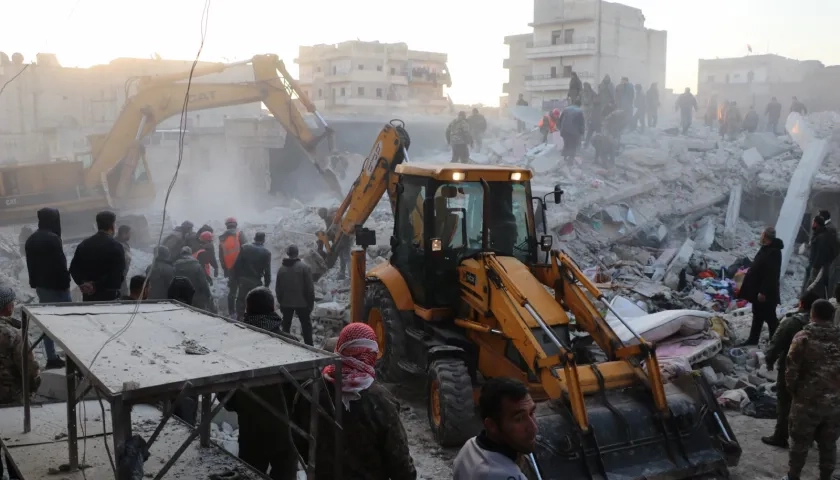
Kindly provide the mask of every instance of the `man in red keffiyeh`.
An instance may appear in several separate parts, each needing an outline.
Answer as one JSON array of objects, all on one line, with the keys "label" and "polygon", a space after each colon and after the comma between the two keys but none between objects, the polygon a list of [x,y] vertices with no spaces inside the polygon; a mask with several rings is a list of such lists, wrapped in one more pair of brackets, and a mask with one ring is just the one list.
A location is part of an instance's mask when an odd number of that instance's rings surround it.
[{"label": "man in red keffiyeh", "polygon": [[[341,332],[337,342],[335,352],[342,356],[342,388],[343,396],[342,401],[346,409],[350,409],[350,402],[360,398],[360,392],[367,389],[372,385],[375,378],[375,366],[378,350],[375,333],[369,325],[361,323],[352,323],[344,328]],[[332,384],[334,380],[335,366],[329,365],[323,369],[323,377]]]}]

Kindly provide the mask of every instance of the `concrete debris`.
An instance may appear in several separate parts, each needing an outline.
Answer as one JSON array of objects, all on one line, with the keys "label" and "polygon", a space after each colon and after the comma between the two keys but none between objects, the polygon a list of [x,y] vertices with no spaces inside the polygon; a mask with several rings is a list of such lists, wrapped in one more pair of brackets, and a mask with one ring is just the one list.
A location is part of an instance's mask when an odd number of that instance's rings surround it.
[{"label": "concrete debris", "polygon": [[756,148],[751,148],[744,151],[741,158],[744,165],[747,169],[751,169],[757,166],[763,162],[763,158],[759,152]]},{"label": "concrete debris", "polygon": [[699,228],[696,231],[694,237],[694,248],[697,250],[707,250],[711,248],[715,240],[716,225],[714,217],[704,217]]},{"label": "concrete debris", "polygon": [[687,266],[694,252],[694,243],[691,239],[686,239],[681,246],[674,257],[669,264],[665,274],[664,284],[673,290],[677,289],[680,282],[680,278],[681,273]]},{"label": "concrete debris", "polygon": [[740,209],[741,207],[743,186],[739,183],[734,186],[730,192],[728,204],[725,217],[723,237],[721,243],[724,248],[734,248],[737,224],[740,215]]},{"label": "concrete debris", "polygon": [[777,136],[770,132],[758,132],[754,133],[750,133],[745,136],[744,145],[747,150],[754,150],[764,159],[770,159],[786,152],[792,150],[793,146],[779,141]]}]

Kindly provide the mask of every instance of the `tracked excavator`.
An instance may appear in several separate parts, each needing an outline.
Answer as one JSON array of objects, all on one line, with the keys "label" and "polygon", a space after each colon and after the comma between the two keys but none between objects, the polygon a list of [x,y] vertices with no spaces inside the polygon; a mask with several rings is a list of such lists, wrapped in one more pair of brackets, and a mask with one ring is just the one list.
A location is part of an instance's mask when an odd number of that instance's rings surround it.
[{"label": "tracked excavator", "polygon": [[[415,377],[426,378],[429,425],[437,441],[444,446],[458,446],[480,430],[474,400],[483,380],[503,376],[522,380],[539,403],[537,417],[539,431],[536,450],[523,458],[522,467],[531,479],[674,479],[700,477],[725,478],[742,453],[734,434],[703,377],[691,374],[664,385],[656,355],[656,345],[643,339],[617,312],[613,312],[633,334],[633,341],[623,342],[607,323],[598,305],[610,308],[603,295],[565,252],[551,248],[552,236],[535,231],[535,211],[544,215],[548,196],[559,204],[562,192],[558,188],[544,197],[534,197],[530,182],[533,172],[524,168],[453,164],[409,163],[410,138],[402,122],[393,121],[382,129],[357,179],[337,211],[330,228],[317,234],[331,266],[343,243],[353,238],[362,249],[353,250],[351,268],[351,320],[369,324],[376,333],[379,345],[377,377],[385,382],[401,382]],[[362,225],[387,191],[394,218],[390,260],[365,272],[366,248],[375,243],[375,233]],[[605,360],[597,362],[584,344],[598,345]]]},{"label": "tracked excavator", "polygon": [[[316,156],[316,146],[326,137],[331,153],[335,150],[332,139],[332,130],[293,78],[277,55],[268,54],[255,56],[247,61],[201,66],[190,72],[136,78],[136,92],[128,98],[111,130],[106,134],[88,136],[91,153],[76,155],[74,160],[37,164],[25,164],[0,168],[0,223],[33,222],[37,209],[48,206],[61,209],[65,227],[80,226],[75,233],[66,228],[65,238],[90,234],[94,212],[105,209],[129,210],[149,206],[156,194],[141,140],[154,131],[163,120],[181,113],[184,108],[192,111],[257,102],[262,102],[287,132],[287,139],[281,155],[283,166],[293,170],[302,162],[312,162],[334,195],[343,198],[341,187],[326,161]],[[220,72],[244,64],[251,64],[256,81],[245,83],[200,83],[200,77]],[[141,241],[146,224],[144,217],[120,215],[120,223],[134,224],[134,241]],[[320,134],[308,126],[299,108],[298,103],[315,117]]]}]

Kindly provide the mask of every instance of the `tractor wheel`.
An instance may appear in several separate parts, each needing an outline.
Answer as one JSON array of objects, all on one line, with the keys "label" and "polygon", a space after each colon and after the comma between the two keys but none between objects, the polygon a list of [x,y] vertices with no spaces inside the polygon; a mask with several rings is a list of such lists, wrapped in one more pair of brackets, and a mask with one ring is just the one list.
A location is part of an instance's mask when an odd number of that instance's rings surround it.
[{"label": "tractor wheel", "polygon": [[440,445],[446,447],[460,447],[471,437],[477,434],[480,429],[480,423],[475,412],[475,407],[472,382],[465,362],[455,358],[447,358],[433,361],[429,368],[427,384],[428,416],[433,435]]},{"label": "tractor wheel", "polygon": [[405,354],[405,327],[402,323],[400,314],[388,289],[382,283],[374,283],[367,286],[365,302],[366,309],[365,322],[373,329],[376,334],[379,351],[376,366],[378,378],[385,382],[395,383],[405,379],[409,374],[398,364]]}]

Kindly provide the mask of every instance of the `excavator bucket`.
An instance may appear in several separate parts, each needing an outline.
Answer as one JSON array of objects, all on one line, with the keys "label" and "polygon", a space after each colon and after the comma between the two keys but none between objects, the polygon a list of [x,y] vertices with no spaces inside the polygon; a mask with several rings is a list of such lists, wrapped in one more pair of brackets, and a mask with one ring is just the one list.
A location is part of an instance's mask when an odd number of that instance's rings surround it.
[{"label": "excavator bucket", "polygon": [[[343,198],[343,189],[325,154],[319,147],[317,154],[311,154],[307,153],[299,142],[287,135],[285,145],[281,148],[269,148],[269,155],[270,191],[306,202],[329,196],[339,199]],[[320,159],[312,161],[316,155]]]},{"label": "excavator bucket", "polygon": [[702,376],[689,375],[678,382],[666,385],[666,390],[670,414],[667,418],[655,411],[650,393],[643,388],[631,388],[606,392],[585,398],[590,428],[586,434],[576,427],[568,408],[562,402],[544,402],[537,410],[538,435],[535,458],[539,476],[532,474],[531,479],[553,480],[587,478],[610,480],[657,479],[680,479],[711,474],[713,478],[728,478],[728,467],[737,464],[741,451],[733,433]]}]

